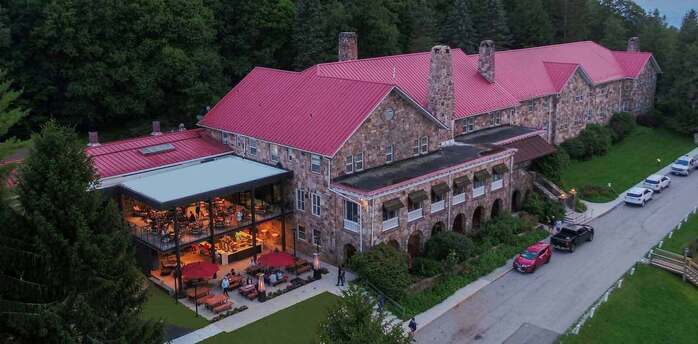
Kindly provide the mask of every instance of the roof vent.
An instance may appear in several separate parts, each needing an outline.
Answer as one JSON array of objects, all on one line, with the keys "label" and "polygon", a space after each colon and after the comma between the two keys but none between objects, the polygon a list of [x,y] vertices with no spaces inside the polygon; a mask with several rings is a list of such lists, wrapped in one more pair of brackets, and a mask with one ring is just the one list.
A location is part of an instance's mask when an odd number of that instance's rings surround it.
[{"label": "roof vent", "polygon": [[165,143],[167,144],[163,144],[152,146],[147,147],[140,149],[141,154],[142,154],[146,156],[157,154],[167,152],[175,150],[175,146],[169,143]]}]

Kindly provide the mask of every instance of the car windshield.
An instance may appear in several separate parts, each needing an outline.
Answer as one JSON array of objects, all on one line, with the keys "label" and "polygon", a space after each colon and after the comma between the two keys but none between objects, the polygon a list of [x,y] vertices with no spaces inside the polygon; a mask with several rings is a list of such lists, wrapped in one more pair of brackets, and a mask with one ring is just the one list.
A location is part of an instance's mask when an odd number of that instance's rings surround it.
[{"label": "car windshield", "polygon": [[560,233],[563,235],[569,236],[573,236],[577,234],[577,232],[571,229],[565,228],[563,229],[562,229]]},{"label": "car windshield", "polygon": [[638,194],[629,192],[628,194],[627,192],[627,196],[632,197],[638,198],[642,195]]},{"label": "car windshield", "polygon": [[679,165],[686,166],[688,165],[688,161],[686,160],[677,160],[676,163],[677,164]]},{"label": "car windshield", "polygon": [[537,252],[532,252],[527,250],[521,253],[521,256],[526,259],[535,259],[537,255]]},{"label": "car windshield", "polygon": [[645,183],[652,184],[658,184],[659,182],[660,181],[650,180],[651,179],[647,179],[646,178]]}]

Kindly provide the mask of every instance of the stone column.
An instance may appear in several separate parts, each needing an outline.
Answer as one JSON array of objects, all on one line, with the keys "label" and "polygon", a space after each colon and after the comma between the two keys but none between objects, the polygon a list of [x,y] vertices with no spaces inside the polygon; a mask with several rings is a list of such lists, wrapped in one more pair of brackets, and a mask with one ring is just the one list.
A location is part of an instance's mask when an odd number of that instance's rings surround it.
[{"label": "stone column", "polygon": [[640,38],[638,37],[631,37],[628,41],[627,47],[627,51],[630,52],[639,52],[640,50]]},{"label": "stone column", "polygon": [[357,36],[356,32],[340,32],[338,42],[338,60],[341,61],[355,60],[358,59],[358,49]]},{"label": "stone column", "polygon": [[489,40],[485,40],[480,43],[479,52],[478,71],[488,82],[493,83],[495,80],[495,45],[493,41]]},{"label": "stone column", "polygon": [[427,109],[440,121],[447,126],[451,128],[453,127],[452,123],[455,104],[453,80],[452,61],[452,57],[450,47],[443,45],[438,45],[431,48],[431,56],[429,77],[428,84]]}]

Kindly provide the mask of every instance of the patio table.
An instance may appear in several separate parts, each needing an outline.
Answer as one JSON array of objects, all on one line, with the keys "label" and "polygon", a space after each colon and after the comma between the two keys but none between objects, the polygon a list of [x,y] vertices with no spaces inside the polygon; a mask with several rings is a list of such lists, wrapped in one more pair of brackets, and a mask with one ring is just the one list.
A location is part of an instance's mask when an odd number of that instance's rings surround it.
[{"label": "patio table", "polygon": [[245,294],[250,292],[254,290],[256,286],[253,284],[250,284],[243,286],[239,288],[240,293],[244,295]]},{"label": "patio table", "polygon": [[197,299],[201,297],[205,296],[209,294],[210,290],[208,287],[201,287],[196,289],[192,288],[187,289],[186,293],[188,298],[193,299]]},{"label": "patio table", "polygon": [[206,299],[205,303],[207,307],[212,309],[226,302],[227,298],[226,296],[222,294],[218,294]]}]

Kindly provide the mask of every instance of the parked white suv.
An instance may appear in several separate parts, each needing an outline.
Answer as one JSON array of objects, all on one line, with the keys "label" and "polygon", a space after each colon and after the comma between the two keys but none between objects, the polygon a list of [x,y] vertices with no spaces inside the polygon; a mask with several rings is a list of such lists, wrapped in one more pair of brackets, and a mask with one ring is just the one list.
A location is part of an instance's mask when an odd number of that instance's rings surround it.
[{"label": "parked white suv", "polygon": [[667,176],[655,174],[646,178],[643,182],[643,187],[650,189],[658,193],[662,191],[663,189],[668,188],[672,180]]},{"label": "parked white suv", "polygon": [[626,204],[630,204],[644,206],[647,202],[651,200],[654,192],[650,189],[641,187],[634,187],[627,192],[624,200]]},{"label": "parked white suv", "polygon": [[691,173],[694,168],[698,167],[698,162],[693,158],[687,155],[684,155],[677,159],[671,166],[671,173],[677,175],[682,175],[687,176]]}]

